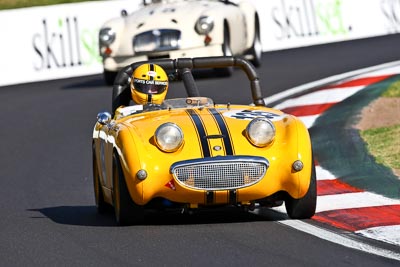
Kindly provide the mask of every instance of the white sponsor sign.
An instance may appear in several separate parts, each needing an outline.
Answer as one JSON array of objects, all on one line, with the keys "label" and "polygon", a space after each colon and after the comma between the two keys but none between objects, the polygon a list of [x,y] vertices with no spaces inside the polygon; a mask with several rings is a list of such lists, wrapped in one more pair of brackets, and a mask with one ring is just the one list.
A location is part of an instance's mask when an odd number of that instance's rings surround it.
[{"label": "white sponsor sign", "polygon": [[341,41],[391,34],[400,32],[400,0],[370,0],[366,1],[352,0],[270,0],[266,1],[258,0],[251,0],[259,12],[262,31],[261,35],[264,51],[276,50]]},{"label": "white sponsor sign", "polygon": [[[0,51],[2,51],[0,86],[44,80],[63,78],[101,73],[103,69],[98,51],[98,31],[102,24],[109,19],[120,15],[122,9],[132,12],[140,7],[142,0],[115,0],[78,3],[0,11],[0,25],[2,25],[2,42],[0,42]],[[390,34],[400,32],[400,0],[370,0],[366,1],[352,0],[250,0],[258,9],[261,25],[261,35],[264,51],[278,50],[297,47]]]},{"label": "white sponsor sign", "polygon": [[0,63],[0,86],[5,85],[52,79],[63,78],[93,74],[102,73],[102,65],[98,50],[98,30],[106,20],[119,16],[122,8],[130,12],[138,8],[142,0],[119,0],[115,1],[86,2],[74,4],[67,4],[0,11],[0,25],[2,25],[2,39],[0,46],[2,53],[2,59]]}]

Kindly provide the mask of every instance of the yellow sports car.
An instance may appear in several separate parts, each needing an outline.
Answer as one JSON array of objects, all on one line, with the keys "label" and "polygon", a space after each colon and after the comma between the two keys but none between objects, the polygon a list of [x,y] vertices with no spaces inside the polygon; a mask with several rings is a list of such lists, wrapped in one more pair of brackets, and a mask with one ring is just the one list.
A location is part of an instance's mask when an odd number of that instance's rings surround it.
[{"label": "yellow sports car", "polygon": [[[109,204],[114,207],[117,222],[122,225],[138,223],[144,219],[146,209],[161,209],[176,208],[186,212],[194,209],[227,206],[235,206],[250,210],[256,207],[272,207],[285,203],[287,213],[290,218],[300,219],[312,217],[315,213],[316,203],[316,177],[309,131],[299,119],[282,111],[265,107],[261,92],[259,78],[252,64],[242,58],[230,57],[204,57],[190,59],[186,58],[157,60],[149,62],[138,62],[126,67],[119,72],[113,87],[113,111],[99,113],[93,132],[93,173],[95,198],[98,211],[102,213]],[[211,99],[200,95],[191,71],[200,68],[241,68],[247,75],[254,105],[217,104]],[[154,64],[184,83],[188,96],[184,98],[166,99],[157,105],[131,105],[132,80],[140,80],[132,76],[136,70],[145,63]],[[146,73],[150,75],[155,71],[150,70]]]}]

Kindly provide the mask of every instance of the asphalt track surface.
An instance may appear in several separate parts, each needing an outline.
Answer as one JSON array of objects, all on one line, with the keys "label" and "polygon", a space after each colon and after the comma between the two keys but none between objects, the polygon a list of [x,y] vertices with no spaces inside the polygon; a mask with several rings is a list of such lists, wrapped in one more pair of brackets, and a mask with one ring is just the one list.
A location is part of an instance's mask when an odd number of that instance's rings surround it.
[{"label": "asphalt track surface", "polygon": [[[104,86],[101,74],[83,77],[11,86],[0,88],[1,139],[0,160],[0,266],[248,266],[398,266],[398,262],[344,247],[295,230],[277,222],[286,219],[282,214],[266,210],[259,216],[229,209],[205,211],[190,216],[178,214],[159,213],[151,214],[143,225],[124,227],[116,226],[112,213],[98,216],[94,204],[91,168],[91,135],[97,112],[111,109],[111,88]],[[273,52],[264,53],[262,67],[258,70],[264,95],[269,96],[298,85],[356,69],[367,67],[400,59],[400,34],[383,37]],[[199,87],[203,95],[209,95],[217,102],[243,103],[247,104],[251,102],[249,91],[234,90],[248,85],[241,73],[236,72],[232,78],[202,78],[204,73],[199,74]],[[182,95],[182,89],[171,84],[170,97]],[[229,92],[218,90],[223,87],[232,87]],[[314,223],[310,219],[304,222]]]}]

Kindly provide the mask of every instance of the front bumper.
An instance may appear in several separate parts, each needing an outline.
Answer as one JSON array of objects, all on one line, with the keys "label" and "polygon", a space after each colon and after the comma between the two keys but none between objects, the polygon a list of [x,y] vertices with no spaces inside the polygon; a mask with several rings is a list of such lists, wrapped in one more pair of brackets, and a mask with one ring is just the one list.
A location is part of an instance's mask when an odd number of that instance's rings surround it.
[{"label": "front bumper", "polygon": [[264,200],[279,192],[286,192],[293,196],[299,197],[307,191],[310,178],[311,167],[309,162],[305,164],[305,168],[298,172],[293,172],[291,160],[284,161],[274,158],[268,160],[262,157],[246,156],[220,156],[216,157],[197,159],[177,162],[171,165],[169,173],[162,171],[150,174],[144,181],[138,181],[133,177],[128,178],[128,188],[135,203],[139,205],[145,205],[156,198],[163,198],[175,203],[190,204],[190,206],[211,205],[246,204]]}]

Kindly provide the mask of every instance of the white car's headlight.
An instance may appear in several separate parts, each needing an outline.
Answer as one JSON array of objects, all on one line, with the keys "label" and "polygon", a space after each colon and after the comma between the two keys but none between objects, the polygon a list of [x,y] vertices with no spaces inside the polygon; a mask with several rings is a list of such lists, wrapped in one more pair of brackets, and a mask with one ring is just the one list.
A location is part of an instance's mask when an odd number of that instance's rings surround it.
[{"label": "white car's headlight", "polygon": [[102,28],[99,33],[99,41],[101,45],[109,46],[111,44],[115,41],[116,34],[115,33],[112,29],[107,27],[108,28]]},{"label": "white car's headlight", "polygon": [[275,128],[272,122],[269,120],[265,118],[255,118],[250,122],[246,128],[246,132],[248,140],[254,145],[258,147],[262,147],[266,146],[271,143],[274,139],[275,135]]},{"label": "white car's headlight", "polygon": [[158,127],[155,133],[155,141],[158,148],[166,152],[173,152],[179,149],[183,143],[183,133],[179,126],[173,123],[164,123]]},{"label": "white car's headlight", "polygon": [[212,31],[212,30],[214,26],[214,21],[212,17],[206,16],[201,16],[197,21],[195,27],[196,32],[203,35],[207,34]]}]

